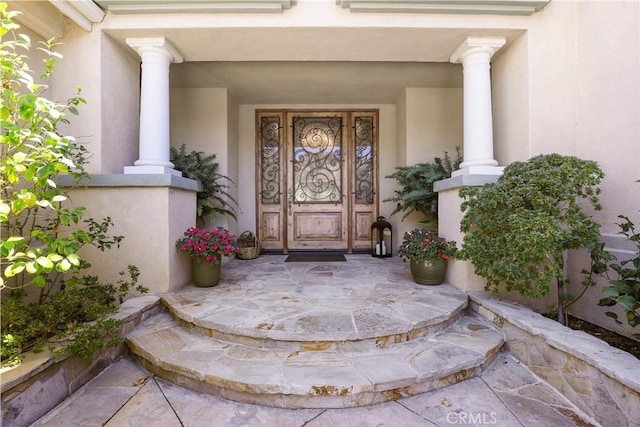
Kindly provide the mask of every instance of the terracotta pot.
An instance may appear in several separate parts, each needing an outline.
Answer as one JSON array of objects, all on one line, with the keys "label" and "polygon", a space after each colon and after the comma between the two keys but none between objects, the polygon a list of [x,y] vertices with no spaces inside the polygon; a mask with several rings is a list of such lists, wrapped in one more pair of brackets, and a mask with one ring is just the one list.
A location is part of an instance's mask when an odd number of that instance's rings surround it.
[{"label": "terracotta pot", "polygon": [[444,281],[446,273],[447,261],[442,259],[438,259],[436,260],[431,260],[417,261],[411,260],[410,265],[412,275],[415,282],[424,285],[439,285]]},{"label": "terracotta pot", "polygon": [[195,286],[200,287],[211,287],[217,285],[220,279],[221,271],[221,266],[220,261],[216,263],[203,262],[197,262],[194,258],[192,261],[192,281]]}]

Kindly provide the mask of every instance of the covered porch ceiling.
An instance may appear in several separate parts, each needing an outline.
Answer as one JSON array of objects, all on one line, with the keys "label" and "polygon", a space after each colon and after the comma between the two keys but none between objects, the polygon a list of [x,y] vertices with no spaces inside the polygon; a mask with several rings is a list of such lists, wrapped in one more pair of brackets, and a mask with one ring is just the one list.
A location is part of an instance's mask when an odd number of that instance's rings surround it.
[{"label": "covered porch ceiling", "polygon": [[392,104],[396,102],[405,87],[421,87],[440,88],[462,87],[462,68],[460,64],[443,63],[367,62],[257,62],[189,62],[171,65],[170,80],[171,86],[181,88],[210,87],[226,87],[237,102],[243,104]]},{"label": "covered porch ceiling", "polygon": [[462,66],[450,63],[450,56],[468,36],[499,36],[507,38],[505,49],[525,31],[520,29],[510,29],[497,32],[493,29],[411,28],[236,28],[200,28],[126,29],[104,28],[106,34],[124,45],[126,38],[145,37],[165,37],[184,58],[184,62],[171,64],[170,85],[175,88],[215,87],[228,89],[232,97],[242,104],[395,104],[405,87],[446,88],[462,87]]}]

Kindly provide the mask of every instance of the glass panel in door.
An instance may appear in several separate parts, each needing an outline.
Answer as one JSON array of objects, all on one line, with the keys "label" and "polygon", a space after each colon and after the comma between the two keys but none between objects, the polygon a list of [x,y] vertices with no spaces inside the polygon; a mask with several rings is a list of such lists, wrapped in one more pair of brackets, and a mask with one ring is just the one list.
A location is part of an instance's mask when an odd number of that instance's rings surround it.
[{"label": "glass panel in door", "polygon": [[288,183],[288,249],[347,249],[346,228],[348,216],[347,211],[347,204],[344,197],[344,184],[346,180],[346,174],[344,169],[343,130],[346,120],[346,113],[320,113],[298,114],[290,113],[291,133],[289,140],[290,167]]}]

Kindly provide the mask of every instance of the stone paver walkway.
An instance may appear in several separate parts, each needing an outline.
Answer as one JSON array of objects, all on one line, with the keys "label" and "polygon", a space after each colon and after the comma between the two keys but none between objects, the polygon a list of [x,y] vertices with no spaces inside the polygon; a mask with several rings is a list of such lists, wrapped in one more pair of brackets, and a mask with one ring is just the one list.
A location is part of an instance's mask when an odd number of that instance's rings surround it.
[{"label": "stone paver walkway", "polygon": [[127,357],[120,359],[51,412],[38,421],[33,426],[96,426],[119,427],[125,426],[156,427],[186,426],[271,427],[388,426],[405,427],[466,425],[512,427],[520,426],[543,427],[584,426],[597,425],[586,420],[578,410],[547,384],[543,382],[510,355],[501,353],[493,363],[478,377],[439,390],[375,405],[348,409],[283,409],[235,402],[192,391],[167,382],[148,373]]},{"label": "stone paver walkway", "polygon": [[249,261],[235,260],[225,265],[221,282],[211,289],[189,286],[161,297],[168,311],[148,319],[127,335],[129,349],[143,367],[162,378],[185,387],[235,401],[282,408],[340,408],[370,405],[422,393],[460,382],[476,375],[491,362],[504,343],[501,331],[482,317],[463,312],[468,303],[468,295],[450,285],[422,286],[413,281],[407,264],[398,258],[381,260],[364,255],[347,255],[348,262],[284,262],[284,256],[272,255]]},{"label": "stone paver walkway", "polygon": [[285,256],[271,255],[248,261],[234,260],[224,266],[221,283],[213,288],[198,288],[191,286],[162,296],[164,303],[175,317],[194,325],[214,336],[242,335],[245,343],[250,337],[258,347],[297,349],[292,343],[319,341],[342,342],[379,345],[382,336],[396,343],[436,332],[454,322],[467,304],[467,294],[450,285],[430,286],[416,285],[412,279],[408,264],[399,259],[378,259],[363,255],[347,255],[348,262],[308,263],[297,262],[284,263]]},{"label": "stone paver walkway", "polygon": [[[389,401],[372,405],[341,409],[342,405],[278,407],[268,400],[245,400],[258,404],[242,403],[182,387],[193,370],[192,362],[180,348],[195,355],[198,349],[217,345],[222,339],[227,356],[244,360],[247,354],[284,353],[283,366],[308,353],[319,358],[368,354],[375,350],[382,354],[412,346],[461,347],[439,359],[430,359],[426,366],[439,366],[443,360],[454,360],[468,347],[475,348],[488,328],[482,327],[465,312],[466,296],[446,284],[435,288],[415,285],[411,280],[408,266],[397,259],[378,260],[363,256],[348,256],[347,263],[283,263],[283,256],[265,256],[252,261],[235,260],[224,266],[222,283],[212,290],[202,290],[189,287],[163,297],[168,310],[181,324],[165,313],[154,316],[129,335],[130,348],[142,359],[147,354],[150,366],[166,366],[169,353],[187,362],[181,375],[169,376],[171,383],[147,371],[127,356],[117,361],[33,425],[40,426],[169,426],[281,427],[298,426],[397,426],[402,427],[476,425],[551,427],[598,425],[556,391],[508,353],[502,352],[491,362],[501,343],[501,336],[494,350],[481,357],[481,368],[474,368],[474,378],[467,374],[466,364],[452,375],[456,378],[441,385],[454,384],[404,398],[410,393],[389,395]],[[281,394],[284,398],[306,381],[317,382],[328,373],[326,365],[319,365],[315,377],[310,379],[303,375],[282,384]],[[208,368],[230,366],[229,371],[238,376],[243,367],[221,363],[210,353],[201,351],[198,360]],[[262,371],[254,357],[245,365],[249,374]],[[369,375],[385,372],[387,362],[380,358]],[[423,352],[418,352],[409,361],[416,367]],[[422,382],[426,374],[417,372],[417,379]],[[181,331],[186,324],[191,325],[192,331]],[[246,346],[241,353],[234,349],[239,345]],[[372,390],[379,391],[379,384],[372,383]],[[162,340],[156,333],[174,338]],[[433,376],[437,381],[441,376],[438,370]],[[286,373],[284,367],[273,371]],[[366,317],[375,311],[375,318]],[[256,387],[267,383],[258,381]]]}]

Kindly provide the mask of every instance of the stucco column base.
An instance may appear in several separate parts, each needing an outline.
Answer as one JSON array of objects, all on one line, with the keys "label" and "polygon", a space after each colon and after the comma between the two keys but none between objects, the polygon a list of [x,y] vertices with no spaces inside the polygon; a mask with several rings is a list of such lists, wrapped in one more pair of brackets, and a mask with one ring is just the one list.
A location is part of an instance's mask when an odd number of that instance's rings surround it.
[{"label": "stucco column base", "polygon": [[[464,215],[460,208],[463,200],[459,195],[460,188],[467,185],[479,186],[496,181],[500,174],[482,175],[460,174],[449,179],[436,182],[433,189],[438,193],[438,234],[448,240],[456,240],[458,248],[462,247],[464,235],[460,230],[460,224]],[[469,261],[455,260],[450,260],[447,270],[446,282],[465,292],[474,291],[483,291],[487,280],[475,274],[473,265]]]},{"label": "stucco column base", "polygon": [[146,165],[142,166],[124,166],[124,174],[169,174],[178,176],[182,176],[182,172],[176,170],[171,167],[164,166],[150,165]]},{"label": "stucco column base", "polygon": [[197,183],[193,180],[171,175],[145,175],[94,175],[91,180],[84,182],[79,186],[67,190],[73,207],[82,206],[86,207],[84,218],[93,218],[97,221],[108,216],[114,224],[110,230],[109,234],[124,236],[119,248],[114,247],[104,252],[92,247],[83,248],[81,256],[93,265],[88,274],[96,275],[105,283],[115,283],[122,278],[118,273],[126,270],[128,265],[136,265],[140,271],[139,284],[149,289],[151,295],[178,289],[191,281],[190,257],[176,252],[174,245],[176,240],[181,237],[186,229],[195,225]]},{"label": "stucco column base", "polygon": [[469,175],[492,176],[499,176],[503,174],[504,168],[503,166],[468,166],[452,172],[452,177],[463,175]]}]

